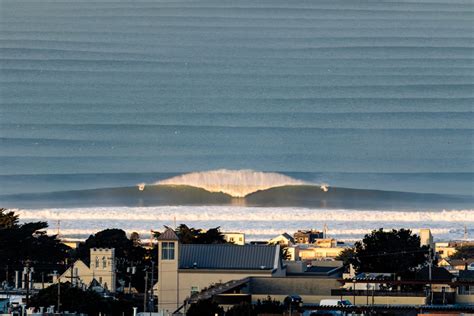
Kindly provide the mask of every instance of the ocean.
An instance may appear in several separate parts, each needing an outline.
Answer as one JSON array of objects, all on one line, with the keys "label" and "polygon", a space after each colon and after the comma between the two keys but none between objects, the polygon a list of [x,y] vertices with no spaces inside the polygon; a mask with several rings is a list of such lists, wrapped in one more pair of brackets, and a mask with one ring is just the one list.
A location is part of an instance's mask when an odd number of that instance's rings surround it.
[{"label": "ocean", "polygon": [[[432,228],[436,240],[463,238],[465,229],[471,239],[474,235],[474,145],[473,141],[474,55],[474,2],[461,0],[350,1],[212,0],[143,1],[107,0],[87,1],[0,0],[0,205],[18,211],[23,221],[48,220],[51,234],[57,231],[59,219],[61,237],[82,239],[101,229],[115,227],[148,235],[150,230],[181,222],[203,228],[219,226],[225,231],[244,231],[250,239],[264,239],[283,232],[328,226],[330,236],[352,241],[377,228]],[[226,183],[252,189],[244,196],[205,191],[206,185],[216,191]],[[198,172],[199,184],[184,176],[184,181],[172,182],[191,172]],[[328,192],[321,191],[321,185],[328,185]],[[231,179],[223,180],[230,171]]]}]

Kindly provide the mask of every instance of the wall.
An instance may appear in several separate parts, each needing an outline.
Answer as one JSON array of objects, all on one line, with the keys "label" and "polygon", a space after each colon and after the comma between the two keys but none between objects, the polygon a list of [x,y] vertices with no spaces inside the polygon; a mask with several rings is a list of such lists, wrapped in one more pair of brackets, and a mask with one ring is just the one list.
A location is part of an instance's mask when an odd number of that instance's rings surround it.
[{"label": "wall", "polygon": [[257,276],[266,278],[270,278],[272,275],[270,271],[264,271],[262,272],[258,271],[238,272],[229,271],[219,272],[213,271],[207,272],[199,269],[194,270],[190,269],[191,270],[180,270],[179,277],[179,290],[180,288],[179,298],[180,302],[184,302],[184,300],[190,296],[191,287],[197,286],[199,291],[210,286],[211,285],[217,283],[225,283],[232,280],[238,280],[246,278],[250,276]]},{"label": "wall", "polygon": [[457,304],[469,304],[474,305],[474,296],[473,294],[469,295],[460,294],[456,294],[456,298],[455,299]]}]

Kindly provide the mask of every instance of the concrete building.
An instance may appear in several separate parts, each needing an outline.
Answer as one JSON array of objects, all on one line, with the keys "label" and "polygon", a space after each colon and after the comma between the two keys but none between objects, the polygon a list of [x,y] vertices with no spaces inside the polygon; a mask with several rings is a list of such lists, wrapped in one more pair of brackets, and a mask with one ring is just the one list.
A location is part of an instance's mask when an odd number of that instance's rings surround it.
[{"label": "concrete building", "polygon": [[285,273],[280,255],[280,245],[245,245],[241,246],[226,244],[181,244],[176,234],[171,228],[167,228],[165,232],[158,237],[158,282],[155,287],[158,294],[158,311],[168,313],[175,311],[192,295],[212,286],[220,285],[233,280],[239,280],[253,276],[266,277],[273,277],[284,276]]},{"label": "concrete building", "polygon": [[112,293],[116,291],[115,251],[116,250],[112,248],[90,248],[90,264],[88,267],[82,260],[78,260],[60,276],[60,282],[71,282],[73,285],[88,288],[95,281],[106,290],[112,292]]},{"label": "concrete building", "polygon": [[420,245],[430,247],[428,248],[433,249],[435,248],[434,246],[433,237],[430,229],[420,229],[419,235],[420,237]]},{"label": "concrete building", "polygon": [[234,232],[225,232],[223,233],[222,233],[226,242],[235,244],[236,245],[245,245],[245,235],[244,233]]}]

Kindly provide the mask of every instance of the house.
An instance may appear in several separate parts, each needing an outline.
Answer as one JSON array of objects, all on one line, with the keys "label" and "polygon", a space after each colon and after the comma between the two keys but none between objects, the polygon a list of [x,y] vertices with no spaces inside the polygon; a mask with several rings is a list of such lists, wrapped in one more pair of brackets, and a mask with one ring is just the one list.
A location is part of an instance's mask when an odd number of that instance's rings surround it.
[{"label": "house", "polygon": [[244,245],[245,243],[245,235],[244,233],[234,232],[226,232],[222,233],[226,242],[231,243],[238,245]]},{"label": "house", "polygon": [[474,270],[463,270],[459,272],[458,282],[461,282],[457,289],[456,298],[456,303],[466,305],[474,305]]},{"label": "house", "polygon": [[438,242],[436,243],[435,244],[435,251],[441,259],[450,257],[456,253],[456,247],[451,244],[448,242]]},{"label": "house", "polygon": [[441,259],[438,263],[438,266],[444,268],[452,273],[457,275],[460,271],[465,270],[466,270],[466,266],[470,267],[470,265],[474,264],[474,258],[464,259],[455,259],[443,258],[445,259]]},{"label": "house", "polygon": [[239,280],[254,276],[271,278],[286,275],[281,258],[279,245],[249,245],[215,244],[181,244],[174,230],[170,228],[166,228],[165,232],[158,237],[158,282],[155,287],[158,294],[158,312],[172,312],[178,309],[190,296],[216,284],[222,284],[234,280]]},{"label": "house", "polygon": [[291,246],[295,244],[295,240],[292,236],[285,232],[273,238],[268,241],[268,244],[279,244],[282,246]]},{"label": "house", "polygon": [[100,285],[105,290],[112,292],[116,291],[115,253],[115,248],[90,248],[90,265],[85,264],[82,260],[78,260],[71,265],[59,278],[60,282],[70,282],[75,286],[87,288],[94,284]]},{"label": "house", "polygon": [[294,233],[294,239],[296,243],[303,244],[310,244],[315,243],[316,239],[320,239],[324,238],[324,233],[316,230],[309,230],[301,231],[303,230],[298,230],[298,231]]}]

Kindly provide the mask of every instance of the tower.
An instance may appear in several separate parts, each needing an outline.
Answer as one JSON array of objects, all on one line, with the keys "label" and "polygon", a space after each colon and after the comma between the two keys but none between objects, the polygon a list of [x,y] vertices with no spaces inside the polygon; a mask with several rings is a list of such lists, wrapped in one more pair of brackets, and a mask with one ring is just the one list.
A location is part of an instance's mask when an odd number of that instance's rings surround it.
[{"label": "tower", "polygon": [[158,278],[159,282],[158,291],[158,311],[167,311],[171,312],[175,310],[179,307],[179,283],[178,274],[179,260],[178,256],[179,252],[179,239],[173,229],[166,227],[165,232],[158,237]]},{"label": "tower", "polygon": [[115,292],[116,288],[115,256],[115,248],[90,248],[90,270],[94,279],[98,282],[106,289],[111,292]]}]

